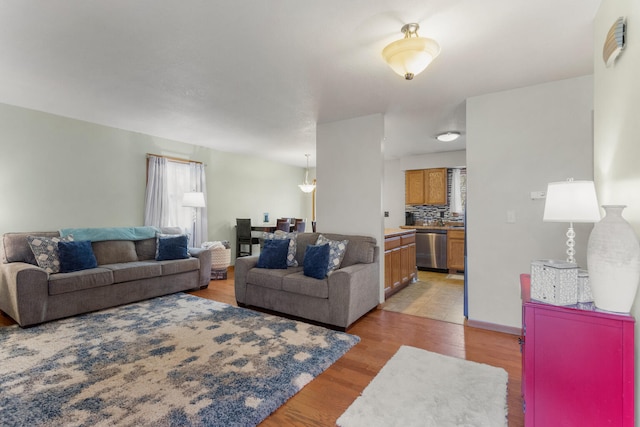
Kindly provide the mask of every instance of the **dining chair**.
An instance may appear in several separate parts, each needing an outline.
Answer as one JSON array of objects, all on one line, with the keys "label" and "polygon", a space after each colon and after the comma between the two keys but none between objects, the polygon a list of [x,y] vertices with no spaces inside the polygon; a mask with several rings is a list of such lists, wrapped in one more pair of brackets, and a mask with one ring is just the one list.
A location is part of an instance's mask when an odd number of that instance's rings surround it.
[{"label": "dining chair", "polygon": [[[251,226],[251,219],[236,218],[236,223],[237,224],[236,231],[236,257],[247,256],[252,256],[253,244],[260,244],[260,240],[256,237],[252,237]],[[242,246],[247,246],[249,250],[242,250]]]},{"label": "dining chair", "polygon": [[291,224],[289,220],[290,219],[278,219],[277,222],[276,228],[279,230],[287,232],[289,232],[291,228]]},{"label": "dining chair", "polygon": [[306,222],[302,219],[296,218],[295,221],[294,230],[300,233],[304,233],[305,231],[306,226]]}]

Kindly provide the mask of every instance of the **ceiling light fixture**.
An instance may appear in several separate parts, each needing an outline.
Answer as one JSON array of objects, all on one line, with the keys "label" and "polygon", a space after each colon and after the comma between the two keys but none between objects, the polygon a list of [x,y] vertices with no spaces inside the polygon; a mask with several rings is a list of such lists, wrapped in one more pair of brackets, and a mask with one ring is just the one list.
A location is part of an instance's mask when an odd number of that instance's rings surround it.
[{"label": "ceiling light fixture", "polygon": [[436,135],[436,139],[439,141],[444,142],[451,142],[457,140],[461,135],[461,133],[456,131],[448,131]]},{"label": "ceiling light fixture", "polygon": [[440,53],[440,46],[435,40],[427,38],[419,37],[417,33],[419,26],[417,23],[410,23],[405,25],[401,28],[404,38],[391,43],[384,48],[382,52],[383,58],[396,73],[408,80],[412,80],[414,76],[424,71],[427,67]]},{"label": "ceiling light fixture", "polygon": [[309,158],[310,154],[305,154],[305,155],[307,159],[307,166],[305,174],[305,178],[303,184],[299,185],[300,190],[304,192],[305,193],[309,193],[313,192],[316,186],[315,184],[309,183],[308,179],[309,169]]}]

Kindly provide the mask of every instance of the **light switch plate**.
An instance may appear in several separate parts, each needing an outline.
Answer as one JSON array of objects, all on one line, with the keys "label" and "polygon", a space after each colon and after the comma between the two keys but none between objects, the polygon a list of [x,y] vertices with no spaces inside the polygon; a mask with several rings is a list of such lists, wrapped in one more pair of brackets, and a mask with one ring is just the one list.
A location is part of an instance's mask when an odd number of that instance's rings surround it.
[{"label": "light switch plate", "polygon": [[534,200],[541,199],[545,199],[546,197],[546,192],[544,191],[532,191],[530,194],[531,199]]}]

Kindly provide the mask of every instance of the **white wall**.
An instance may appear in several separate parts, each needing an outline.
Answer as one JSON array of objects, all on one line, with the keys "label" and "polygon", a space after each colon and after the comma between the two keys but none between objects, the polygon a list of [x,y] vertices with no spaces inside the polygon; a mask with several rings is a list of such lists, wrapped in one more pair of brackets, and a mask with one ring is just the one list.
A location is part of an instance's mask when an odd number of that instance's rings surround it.
[{"label": "white wall", "polygon": [[[384,121],[381,113],[368,116],[318,125],[316,146],[317,154],[316,172],[318,181],[317,192],[317,226],[319,232],[330,232],[371,236],[383,247],[384,235],[384,228],[382,198],[383,186],[383,166],[382,143],[384,135]],[[383,259],[381,253],[380,262],[380,297],[383,302]]]},{"label": "white wall", "polygon": [[[640,74],[640,32],[637,25],[640,20],[640,3],[636,0],[607,0],[602,3],[595,19],[594,54],[594,152],[595,161],[594,174],[600,204],[624,204],[628,206],[622,214],[635,229],[640,235],[640,169],[637,164],[640,157],[640,84],[637,79]],[[606,68],[602,60],[602,48],[606,33],[620,15],[627,18],[628,27],[626,47],[613,67]],[[638,360],[640,341],[640,327],[635,327],[635,368],[637,374],[639,367]],[[636,319],[640,319],[640,309],[639,298],[637,294],[631,313]],[[636,392],[636,426],[640,421],[640,393]],[[635,388],[640,391],[640,382],[636,373]]]},{"label": "white wall", "polygon": [[410,170],[446,167],[449,168],[464,167],[466,164],[466,150],[458,150],[456,151],[442,152],[406,157],[401,158],[400,167],[403,171]]},{"label": "white wall", "polygon": [[[469,320],[517,328],[521,327],[521,305],[518,274],[529,272],[531,259],[564,259],[567,224],[542,222],[544,200],[530,200],[530,191],[545,190],[547,183],[573,177],[577,179],[592,179],[593,172],[592,165],[592,75],[475,97],[467,100],[467,196],[468,288]],[[576,257],[581,266],[586,266],[586,243],[592,225],[576,224]],[[514,211],[516,223],[507,223],[507,211]]]},{"label": "white wall", "polygon": [[12,231],[43,231],[69,227],[130,226],[141,225],[143,221],[145,187],[146,183],[146,153],[162,154],[204,162],[207,166],[209,240],[228,240],[235,244],[235,217],[249,217],[256,221],[262,221],[262,212],[270,212],[273,219],[279,216],[311,217],[311,196],[301,192],[297,186],[304,178],[304,169],[248,156],[225,153],[185,143],[163,139],[7,105],[0,104],[0,180],[0,233]]}]

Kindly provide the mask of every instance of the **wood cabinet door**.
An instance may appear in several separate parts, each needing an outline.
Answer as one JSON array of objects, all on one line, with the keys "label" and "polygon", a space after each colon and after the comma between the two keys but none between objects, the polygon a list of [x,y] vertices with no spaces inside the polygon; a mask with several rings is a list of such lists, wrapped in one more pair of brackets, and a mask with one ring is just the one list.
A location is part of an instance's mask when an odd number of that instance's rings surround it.
[{"label": "wood cabinet door", "polygon": [[405,172],[405,204],[423,204],[425,200],[424,174],[424,170],[409,170]]},{"label": "wood cabinet door", "polygon": [[464,270],[464,247],[465,243],[464,238],[454,237],[449,236],[447,244],[447,268],[451,270]]},{"label": "wood cabinet door", "polygon": [[401,249],[397,248],[392,250],[390,255],[391,257],[391,271],[392,289],[397,287],[401,285],[402,281],[401,262]]},{"label": "wood cabinet door", "polygon": [[385,272],[385,276],[384,287],[385,295],[389,294],[393,287],[392,264],[391,250],[385,251],[384,258]]},{"label": "wood cabinet door", "polygon": [[439,168],[437,169],[430,169],[424,170],[424,188],[425,198],[424,203],[431,205],[447,205],[447,168]]},{"label": "wood cabinet door", "polygon": [[401,284],[407,284],[411,282],[415,276],[416,264],[416,256],[415,243],[412,243],[401,247]]}]

